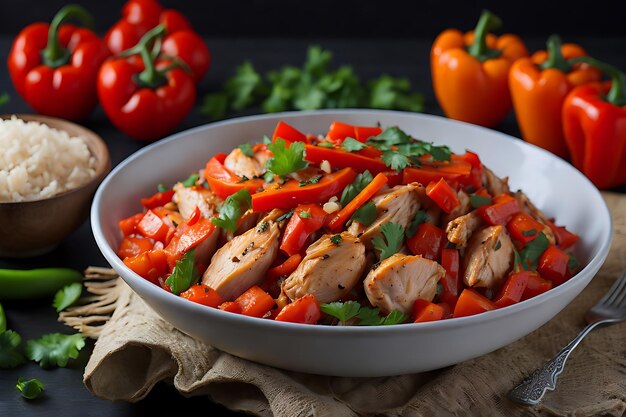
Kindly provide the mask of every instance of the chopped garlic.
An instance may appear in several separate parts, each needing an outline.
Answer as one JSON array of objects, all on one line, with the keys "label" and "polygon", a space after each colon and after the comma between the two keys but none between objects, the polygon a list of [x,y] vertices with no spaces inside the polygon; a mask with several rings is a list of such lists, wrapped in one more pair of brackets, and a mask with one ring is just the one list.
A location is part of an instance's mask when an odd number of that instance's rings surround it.
[{"label": "chopped garlic", "polygon": [[325,203],[323,207],[323,209],[326,213],[330,214],[340,210],[341,208],[340,204],[336,202],[332,202],[330,201],[326,203]]},{"label": "chopped garlic", "polygon": [[332,168],[328,160],[323,160],[321,164],[320,165],[321,170],[327,173],[331,173],[332,172]]},{"label": "chopped garlic", "polygon": [[329,200],[329,202],[335,202],[339,200],[337,196],[332,196]]}]

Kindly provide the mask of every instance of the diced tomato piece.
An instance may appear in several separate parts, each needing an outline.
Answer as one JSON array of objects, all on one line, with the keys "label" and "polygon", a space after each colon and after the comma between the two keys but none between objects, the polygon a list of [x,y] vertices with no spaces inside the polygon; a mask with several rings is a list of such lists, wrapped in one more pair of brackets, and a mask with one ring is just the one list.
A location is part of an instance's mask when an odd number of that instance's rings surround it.
[{"label": "diced tomato piece", "polygon": [[144,207],[148,209],[152,209],[161,206],[163,206],[171,201],[175,191],[171,189],[163,192],[158,192],[150,197],[141,199],[141,203]]},{"label": "diced tomato piece", "polygon": [[262,317],[274,307],[275,303],[274,299],[267,293],[258,286],[253,286],[238,297],[235,301],[241,309],[241,314],[256,317]]},{"label": "diced tomato piece", "polygon": [[527,286],[529,279],[530,271],[521,271],[519,272],[510,274],[497,295],[494,300],[494,304],[499,308],[509,306],[519,302],[522,298],[524,292]]},{"label": "diced tomato piece", "polygon": [[444,248],[441,252],[441,265],[446,271],[444,278],[440,281],[444,290],[440,295],[440,300],[454,307],[463,288],[462,278],[459,272],[460,266],[460,257],[458,249],[452,249]]},{"label": "diced tomato piece", "polygon": [[513,216],[507,224],[507,230],[513,239],[525,245],[536,237],[538,233],[542,231],[544,226],[527,213],[519,212]]},{"label": "diced tomato piece", "polygon": [[533,271],[528,271],[528,282],[522,296],[522,300],[526,300],[536,296],[549,290],[554,287],[551,281],[543,278],[537,272]]},{"label": "diced tomato piece", "polygon": [[124,238],[120,245],[118,252],[118,256],[122,259],[135,256],[141,253],[146,252],[152,249],[153,245],[152,241],[150,239],[142,237],[136,237],[130,236]]},{"label": "diced tomato piece", "polygon": [[484,221],[493,226],[498,225],[506,225],[513,215],[520,212],[520,209],[516,199],[509,195],[505,194],[502,194],[494,198],[494,203],[486,206],[482,206],[477,209],[479,214]]},{"label": "diced tomato piece", "polygon": [[379,127],[354,126],[355,135],[355,139],[360,142],[365,143],[368,138],[377,136],[382,133],[382,129]]},{"label": "diced tomato piece", "polygon": [[218,306],[218,309],[238,314],[241,314],[242,310],[239,304],[233,301],[229,301],[223,303]]},{"label": "diced tomato piece", "polygon": [[193,302],[201,304],[207,306],[215,308],[219,306],[222,302],[220,295],[216,291],[209,287],[201,284],[197,284],[192,286],[187,290],[181,293],[180,292],[180,296]]},{"label": "diced tomato piece", "polygon": [[307,294],[302,297],[285,306],[275,318],[276,321],[280,321],[307,324],[315,324],[321,317],[321,311],[318,302],[313,294]]},{"label": "diced tomato piece", "polygon": [[576,243],[580,239],[579,236],[569,231],[563,226],[557,226],[552,222],[548,220],[548,225],[554,233],[556,240],[557,245],[562,249],[566,249],[570,247]]},{"label": "diced tomato piece", "polygon": [[137,230],[144,236],[156,240],[160,241],[164,241],[166,237],[167,233],[169,229],[168,225],[152,210],[148,210],[140,221],[137,226]]},{"label": "diced tomato piece", "polygon": [[460,205],[456,191],[442,178],[437,182],[430,182],[426,188],[426,195],[438,205],[444,212],[449,213],[455,208]]},{"label": "diced tomato piece", "polygon": [[317,204],[304,204],[297,207],[286,226],[281,243],[280,249],[290,256],[300,253],[303,250],[310,235],[322,228],[328,214]]},{"label": "diced tomato piece", "polygon": [[444,307],[426,300],[420,299],[416,299],[413,308],[413,318],[415,323],[421,322],[425,322],[441,320],[444,318],[445,311]]},{"label": "diced tomato piece", "polygon": [[303,133],[283,121],[279,121],[276,127],[272,136],[272,142],[278,138],[283,139],[287,141],[307,142],[307,136]]},{"label": "diced tomato piece", "polygon": [[571,276],[568,269],[569,255],[564,252],[554,245],[550,245],[544,252],[539,259],[538,268],[538,272],[544,277],[550,280],[556,287],[568,280]]},{"label": "diced tomato piece", "polygon": [[477,314],[496,309],[496,307],[492,301],[470,288],[464,289],[459,298],[455,307],[453,315],[455,317],[463,317]]},{"label": "diced tomato piece", "polygon": [[441,252],[445,245],[446,240],[447,240],[445,232],[441,229],[429,223],[421,223],[418,228],[416,234],[407,241],[407,246],[413,255],[420,255],[425,258],[437,261],[440,258]]},{"label": "diced tomato piece", "polygon": [[128,236],[136,232],[136,227],[143,217],[145,213],[138,213],[125,219],[120,220],[118,224],[121,231],[124,237]]}]

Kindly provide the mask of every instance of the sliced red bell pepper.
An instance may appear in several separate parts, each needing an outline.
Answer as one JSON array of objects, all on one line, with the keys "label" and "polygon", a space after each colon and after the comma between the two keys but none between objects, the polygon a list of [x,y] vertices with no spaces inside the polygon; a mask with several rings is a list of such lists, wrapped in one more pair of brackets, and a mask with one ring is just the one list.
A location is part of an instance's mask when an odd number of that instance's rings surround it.
[{"label": "sliced red bell pepper", "polygon": [[497,295],[493,301],[496,307],[500,308],[512,305],[519,302],[521,300],[529,280],[530,271],[521,271],[519,272],[510,274]]},{"label": "sliced red bell pepper", "polygon": [[321,317],[321,311],[318,302],[313,294],[307,294],[302,297],[285,306],[275,318],[276,321],[280,321],[307,324],[315,324]]},{"label": "sliced red bell pepper", "polygon": [[441,320],[444,318],[445,308],[440,305],[421,299],[416,299],[413,308],[413,319],[415,323],[423,322],[427,322]]},{"label": "sliced red bell pepper", "polygon": [[231,312],[237,314],[241,314],[242,310],[240,306],[237,302],[233,301],[229,301],[223,303],[218,306],[218,309],[225,311]]},{"label": "sliced red bell pepper", "polygon": [[382,160],[368,157],[356,153],[348,152],[340,148],[328,148],[311,145],[305,145],[306,152],[305,159],[313,164],[320,165],[325,159],[329,162],[332,168],[344,168],[349,167],[360,173],[368,170],[374,175],[389,169]]},{"label": "sliced red bell pepper", "polygon": [[283,121],[279,121],[273,133],[272,137],[272,141],[276,140],[277,138],[281,138],[289,142],[295,142],[293,141],[302,142],[307,142],[307,136],[303,133]]},{"label": "sliced red bell pepper", "polygon": [[454,309],[453,317],[463,317],[477,314],[496,309],[496,307],[493,302],[473,289],[469,288],[465,288],[461,294]]},{"label": "sliced red bell pepper", "polygon": [[275,304],[275,300],[258,286],[253,286],[234,300],[236,304],[238,304],[241,310],[241,314],[256,317],[263,317]]},{"label": "sliced red bell pepper", "polygon": [[220,153],[209,160],[205,166],[204,175],[212,191],[218,196],[223,199],[243,189],[248,189],[251,195],[263,188],[264,181],[260,179],[250,179],[245,181],[240,177],[233,174],[224,167],[223,162],[227,155]]},{"label": "sliced red bell pepper", "polygon": [[438,182],[432,182],[427,185],[426,190],[426,195],[438,205],[444,212],[449,213],[455,208],[460,205],[456,191],[447,183],[445,179],[441,178]]},{"label": "sliced red bell pepper", "polygon": [[145,213],[138,213],[125,219],[120,220],[118,224],[121,231],[124,237],[126,237],[136,232],[136,227],[143,217]]},{"label": "sliced red bell pepper", "polygon": [[519,212],[512,217],[507,224],[507,229],[513,240],[520,242],[523,246],[533,239],[543,230],[544,226],[527,213]]},{"label": "sliced red bell pepper", "polygon": [[137,225],[137,229],[143,236],[159,241],[165,241],[168,232],[170,228],[153,210],[148,210],[144,215],[141,220]]},{"label": "sliced red bell pepper", "polygon": [[569,279],[571,275],[568,269],[569,255],[554,245],[550,245],[544,252],[539,259],[538,268],[538,272],[544,277],[550,280],[556,287]]},{"label": "sliced red bell pepper", "polygon": [[147,251],[139,254],[133,257],[128,257],[123,260],[124,264],[128,266],[132,270],[139,275],[153,283],[158,285],[158,279],[163,276],[168,272],[166,262],[164,267],[162,260],[158,252],[153,254],[154,251]]},{"label": "sliced red bell pepper", "polygon": [[285,209],[295,208],[300,204],[314,203],[319,204],[326,202],[330,197],[339,195],[345,187],[353,182],[356,177],[355,171],[350,168],[345,168],[339,171],[323,176],[317,183],[300,186],[299,181],[291,180],[281,186],[277,185],[270,187],[262,191],[252,195],[252,207],[253,211],[258,212],[269,211],[276,208]]},{"label": "sliced red bell pepper", "polygon": [[365,143],[368,138],[377,136],[382,133],[382,129],[379,127],[355,126],[354,129],[355,135],[355,139],[360,142]]},{"label": "sliced red bell pepper", "polygon": [[175,191],[171,189],[163,192],[158,192],[150,197],[146,198],[141,198],[141,203],[144,207],[148,209],[152,209],[161,206],[163,206],[171,201]]},{"label": "sliced red bell pepper", "polygon": [[[304,204],[297,207],[286,226],[281,243],[280,249],[288,255],[293,256],[301,252],[305,246],[310,235],[322,228],[328,214],[317,204]],[[306,213],[306,217],[302,217],[302,212]]]},{"label": "sliced red bell pepper", "polygon": [[566,249],[572,246],[580,239],[579,236],[569,231],[563,226],[556,226],[552,221],[548,221],[548,225],[553,232],[555,236],[556,242],[558,247],[562,249]]},{"label": "sliced red bell pepper", "polygon": [[501,194],[493,199],[493,204],[479,207],[477,210],[481,218],[490,225],[506,225],[513,215],[521,211],[516,199],[509,195],[505,194]]},{"label": "sliced red bell pepper", "polygon": [[302,259],[302,256],[297,253],[290,256],[286,261],[279,265],[269,269],[267,273],[268,281],[277,279],[281,277],[287,276],[296,270]]},{"label": "sliced red bell pepper", "polygon": [[326,225],[333,233],[339,232],[352,215],[363,205],[369,200],[386,184],[388,180],[387,176],[382,173],[378,173],[373,179],[359,194],[337,213],[330,217]]},{"label": "sliced red bell pepper", "polygon": [[391,188],[392,188],[398,185],[402,184],[403,175],[402,171],[389,170],[382,173],[386,176],[387,176],[388,180],[387,185]]},{"label": "sliced red bell pepper", "polygon": [[533,271],[528,271],[528,282],[522,296],[522,300],[526,300],[532,298],[553,288],[553,285],[551,281],[543,278],[537,272]]},{"label": "sliced red bell pepper", "polygon": [[429,223],[422,223],[419,226],[415,235],[406,242],[407,246],[413,255],[420,255],[425,258],[436,261],[440,258],[442,249],[443,249],[447,240],[445,232],[440,228]]},{"label": "sliced red bell pepper", "polygon": [[472,186],[476,190],[482,188],[482,175],[483,171],[482,164],[479,157],[476,153],[470,151],[466,151],[464,155],[453,156],[453,158],[459,158],[471,164],[471,170],[469,175],[466,180],[461,180],[462,184],[468,186]]},{"label": "sliced red bell pepper", "polygon": [[197,284],[192,286],[188,289],[180,294],[180,296],[193,302],[200,304],[211,307],[216,308],[223,302],[220,296],[216,291],[209,287],[201,284]]},{"label": "sliced red bell pepper", "polygon": [[327,136],[328,141],[336,144],[340,144],[348,137],[355,138],[355,126],[341,122],[337,121],[333,121],[330,126]]},{"label": "sliced red bell pepper", "polygon": [[117,254],[122,260],[127,257],[132,257],[137,255],[148,251],[152,249],[153,245],[152,241],[149,238],[128,236],[129,237],[125,237],[121,243]]},{"label": "sliced red bell pepper", "polygon": [[426,185],[432,182],[436,182],[443,178],[450,184],[456,185],[469,178],[473,166],[468,162],[457,157],[453,157],[450,162],[433,162],[425,163],[419,167],[404,168],[403,173],[403,184],[417,182]]},{"label": "sliced red bell pepper", "polygon": [[197,246],[209,237],[215,230],[215,226],[210,219],[200,218],[192,224],[182,223],[176,228],[173,236],[165,248],[165,252],[167,255],[167,261],[170,268],[173,268],[178,260],[187,252]]},{"label": "sliced red bell pepper", "polygon": [[446,271],[444,278],[439,282],[442,284],[443,290],[440,296],[440,300],[448,304],[449,304],[453,309],[463,288],[462,278],[459,272],[460,266],[460,255],[458,249],[443,248],[441,252],[441,265]]}]

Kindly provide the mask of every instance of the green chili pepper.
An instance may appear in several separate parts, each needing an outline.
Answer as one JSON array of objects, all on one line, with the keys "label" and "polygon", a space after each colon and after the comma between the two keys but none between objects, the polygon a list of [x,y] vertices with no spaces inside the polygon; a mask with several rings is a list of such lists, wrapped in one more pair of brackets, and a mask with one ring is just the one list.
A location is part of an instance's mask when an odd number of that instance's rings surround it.
[{"label": "green chili pepper", "polygon": [[6,332],[6,317],[1,303],[0,305],[0,333],[3,333],[5,330]]},{"label": "green chili pepper", "polygon": [[0,299],[25,299],[36,298],[53,295],[60,289],[69,284],[82,281],[82,274],[78,271],[68,268],[39,268],[41,269],[23,270],[0,269]]}]

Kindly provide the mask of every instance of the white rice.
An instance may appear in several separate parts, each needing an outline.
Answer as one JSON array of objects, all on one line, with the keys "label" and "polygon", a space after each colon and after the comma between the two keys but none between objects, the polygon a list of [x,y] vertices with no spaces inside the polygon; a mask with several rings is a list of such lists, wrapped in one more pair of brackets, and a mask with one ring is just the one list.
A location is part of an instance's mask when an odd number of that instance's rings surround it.
[{"label": "white rice", "polygon": [[26,122],[13,116],[10,120],[0,120],[0,202],[14,202],[44,199],[85,184],[95,175],[95,160],[84,141],[78,137],[70,137],[67,133],[37,122]]}]

